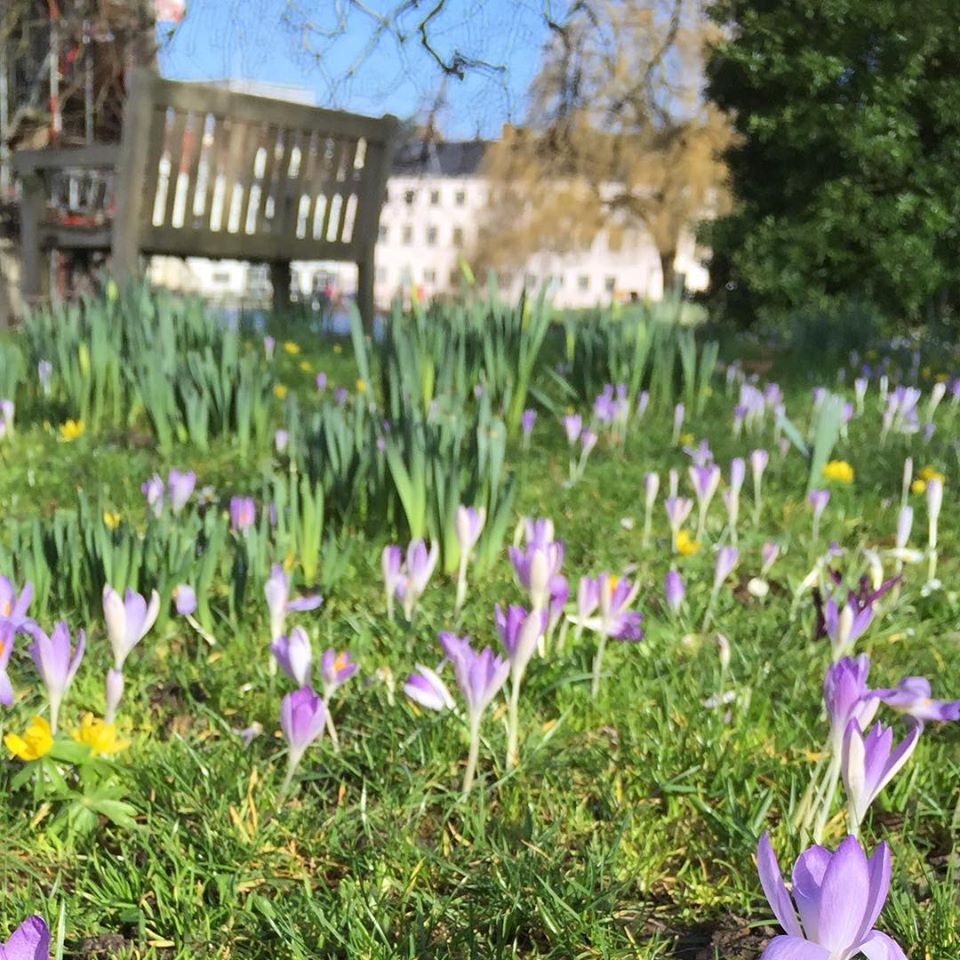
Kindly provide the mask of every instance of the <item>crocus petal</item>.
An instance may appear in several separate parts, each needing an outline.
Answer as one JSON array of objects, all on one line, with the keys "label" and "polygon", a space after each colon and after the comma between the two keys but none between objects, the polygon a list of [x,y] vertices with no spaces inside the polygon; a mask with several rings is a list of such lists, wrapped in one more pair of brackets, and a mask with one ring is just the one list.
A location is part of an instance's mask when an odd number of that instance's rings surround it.
[{"label": "crocus petal", "polygon": [[869,938],[859,946],[859,951],[870,960],[907,960],[905,953],[888,935],[878,931],[873,931]]},{"label": "crocus petal", "polygon": [[761,960],[830,960],[831,953],[825,948],[804,939],[792,936],[780,936],[775,938],[766,948],[761,956]]},{"label": "crocus petal", "polygon": [[832,857],[831,853],[822,846],[814,845],[802,853],[795,863],[793,871],[793,896],[798,909],[805,934],[812,939],[819,941],[818,933],[821,889],[827,869]]},{"label": "crocus petal", "polygon": [[889,888],[891,871],[891,860],[889,848],[886,843],[881,842],[868,862],[868,866],[870,878],[869,891],[869,900],[862,924],[857,939],[862,940],[872,929],[884,905]]},{"label": "crocus petal", "polygon": [[0,704],[7,706],[11,706],[14,699],[13,689],[8,675],[5,670],[0,670]]},{"label": "crocus petal", "polygon": [[769,839],[769,832],[764,832],[759,843],[757,855],[757,863],[760,882],[769,904],[782,928],[792,937],[802,937],[802,931],[796,918],[796,912],[785,885],[776,856]]},{"label": "crocus petal", "polygon": [[288,611],[292,611],[301,612],[316,609],[322,602],[323,598],[319,595],[309,595],[307,596],[299,597],[289,601],[286,605]]},{"label": "crocus petal", "polygon": [[32,916],[23,921],[11,936],[4,947],[0,947],[0,955],[6,960],[49,960],[50,952],[50,933],[46,923],[39,916]]},{"label": "crocus petal", "polygon": [[839,955],[855,945],[862,928],[863,920],[871,905],[870,874],[865,854],[856,838],[848,836],[841,844],[833,856],[824,876],[821,890],[817,942]]}]

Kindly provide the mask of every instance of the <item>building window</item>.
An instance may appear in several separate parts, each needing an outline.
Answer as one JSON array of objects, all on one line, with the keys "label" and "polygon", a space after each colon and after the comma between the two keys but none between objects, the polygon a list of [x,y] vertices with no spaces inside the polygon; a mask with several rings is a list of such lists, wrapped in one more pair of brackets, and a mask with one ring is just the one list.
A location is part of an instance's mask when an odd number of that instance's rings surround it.
[{"label": "building window", "polygon": [[409,246],[413,240],[413,230],[412,225],[405,225],[402,230],[402,243]]},{"label": "building window", "polygon": [[430,203],[432,206],[436,206],[440,204],[440,191],[437,189],[435,189],[430,191]]},{"label": "building window", "polygon": [[381,224],[379,227],[379,237],[380,241],[386,242],[388,238],[389,231],[387,225]]},{"label": "building window", "polygon": [[464,233],[462,227],[454,227],[452,233],[452,241],[455,246],[460,247],[464,244]]},{"label": "building window", "polygon": [[410,190],[405,191],[404,196],[404,200],[407,206],[411,206],[414,204],[416,197],[416,191]]},{"label": "building window", "polygon": [[376,281],[381,284],[386,282],[388,278],[388,273],[387,268],[382,266],[376,268]]},{"label": "building window", "polygon": [[428,226],[426,232],[426,241],[428,245],[432,246],[436,245],[438,232],[436,226]]},{"label": "building window", "polygon": [[462,190],[458,190],[455,194],[455,205],[458,207],[464,207],[466,200],[466,193]]},{"label": "building window", "polygon": [[423,272],[423,279],[425,283],[433,284],[436,280],[436,271],[431,268],[426,268]]},{"label": "building window", "polygon": [[578,289],[581,291],[588,291],[590,287],[590,277],[587,275],[580,275],[578,278]]},{"label": "building window", "polygon": [[616,280],[615,276],[606,276],[604,282],[604,288],[607,293],[614,293],[616,288]]}]

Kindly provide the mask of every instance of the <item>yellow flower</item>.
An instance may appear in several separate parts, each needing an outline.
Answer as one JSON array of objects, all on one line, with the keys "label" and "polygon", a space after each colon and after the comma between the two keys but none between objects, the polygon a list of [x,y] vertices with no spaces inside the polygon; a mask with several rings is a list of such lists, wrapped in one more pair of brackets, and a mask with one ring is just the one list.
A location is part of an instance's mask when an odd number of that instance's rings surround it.
[{"label": "yellow flower", "polygon": [[286,353],[290,355],[297,355],[300,351],[300,346],[296,342],[288,340],[283,343],[283,348]]},{"label": "yellow flower", "polygon": [[274,387],[274,392],[275,396],[281,400],[285,398],[288,392],[288,388],[283,384],[278,383]]},{"label": "yellow flower", "polygon": [[848,462],[840,460],[832,460],[823,467],[822,474],[825,479],[839,482],[845,484],[851,484],[854,479],[855,471]]},{"label": "yellow flower", "polygon": [[108,723],[101,719],[95,717],[88,711],[81,719],[80,727],[72,731],[72,736],[74,740],[90,747],[92,753],[98,755],[106,755],[116,753],[126,748],[130,743],[117,738],[115,723]]},{"label": "yellow flower", "polygon": [[118,527],[121,519],[119,513],[108,511],[104,511],[103,516],[103,521],[107,528],[113,530]]},{"label": "yellow flower", "polygon": [[7,734],[4,738],[4,743],[13,755],[25,761],[34,761],[47,754],[53,746],[53,738],[50,726],[46,718],[34,717],[24,732],[22,737],[16,734]]},{"label": "yellow flower", "polygon": [[296,554],[291,550],[285,555],[282,566],[286,572],[290,572],[293,568],[296,561]]},{"label": "yellow flower", "polygon": [[939,383],[944,383],[949,380],[949,376],[946,372],[941,372],[936,375],[936,381]]},{"label": "yellow flower", "polygon": [[85,425],[83,420],[78,420],[68,419],[65,423],[60,426],[59,431],[62,440],[69,442],[74,440],[80,436],[85,432]]},{"label": "yellow flower", "polygon": [[926,483],[924,480],[917,478],[911,484],[911,492],[915,494],[923,494],[926,489]]},{"label": "yellow flower", "polygon": [[921,480],[927,482],[933,479],[938,479],[942,484],[945,480],[945,475],[927,464],[920,471],[918,475]]},{"label": "yellow flower", "polygon": [[312,367],[311,363],[307,360],[300,361],[299,368],[303,371],[308,373],[312,371]]},{"label": "yellow flower", "polygon": [[340,354],[342,351],[342,345],[338,343],[335,343],[333,347],[333,352],[336,354]]},{"label": "yellow flower", "polygon": [[365,393],[367,388],[364,379],[358,378],[355,383],[355,387],[358,393]]},{"label": "yellow flower", "polygon": [[678,437],[681,446],[691,446],[694,442],[694,438],[693,434],[689,433],[683,433]]},{"label": "yellow flower", "polygon": [[681,529],[678,533],[676,539],[676,546],[677,552],[683,556],[690,556],[696,553],[700,548],[702,544],[698,541],[694,540],[686,529]]}]

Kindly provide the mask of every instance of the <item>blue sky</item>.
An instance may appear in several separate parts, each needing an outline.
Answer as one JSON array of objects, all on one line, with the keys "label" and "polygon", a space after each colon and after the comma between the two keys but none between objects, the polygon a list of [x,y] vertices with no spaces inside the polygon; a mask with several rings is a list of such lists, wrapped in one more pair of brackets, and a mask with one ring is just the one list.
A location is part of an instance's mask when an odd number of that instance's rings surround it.
[{"label": "blue sky", "polygon": [[[296,85],[312,90],[318,104],[372,114],[391,112],[403,118],[424,113],[443,90],[446,103],[439,116],[442,133],[452,137],[497,136],[504,121],[523,119],[525,94],[537,67],[547,31],[543,21],[543,0],[448,0],[441,14],[430,24],[429,37],[444,58],[457,49],[490,65],[469,71],[465,80],[446,79],[417,39],[416,28],[428,4],[400,24],[412,36],[403,44],[388,32],[376,37],[376,22],[343,0],[190,0],[186,19],[174,29],[160,25],[160,64],[163,74],[174,79],[197,80],[240,78]],[[399,0],[368,0],[367,9],[382,13],[393,9]],[[349,11],[344,21],[336,21],[337,9]]]}]

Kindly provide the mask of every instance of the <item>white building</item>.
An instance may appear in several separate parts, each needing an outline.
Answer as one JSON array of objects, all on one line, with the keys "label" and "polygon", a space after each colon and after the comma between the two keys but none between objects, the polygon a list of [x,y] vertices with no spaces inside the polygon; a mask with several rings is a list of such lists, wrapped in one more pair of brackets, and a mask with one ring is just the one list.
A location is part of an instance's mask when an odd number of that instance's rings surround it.
[{"label": "white building", "polygon": [[[479,141],[434,143],[408,142],[398,148],[381,215],[379,239],[376,250],[375,299],[383,309],[398,295],[408,300],[415,289],[422,300],[456,293],[463,281],[462,260],[474,244],[486,212],[491,187],[480,171],[486,143]],[[657,249],[643,229],[625,231],[617,248],[613,248],[604,232],[596,236],[589,250],[566,254],[539,252],[498,279],[503,296],[516,297],[523,288],[538,291],[545,286],[556,306],[576,308],[634,298],[659,299],[662,295],[661,269]],[[232,301],[268,299],[264,270],[234,261],[209,262],[192,259],[184,263],[165,258],[150,269],[154,282],[189,290],[214,299]],[[305,300],[328,284],[339,294],[351,297],[356,287],[356,267],[349,264],[313,261],[293,263],[291,291]],[[683,237],[674,266],[690,290],[701,290],[709,280],[692,236]]]}]

